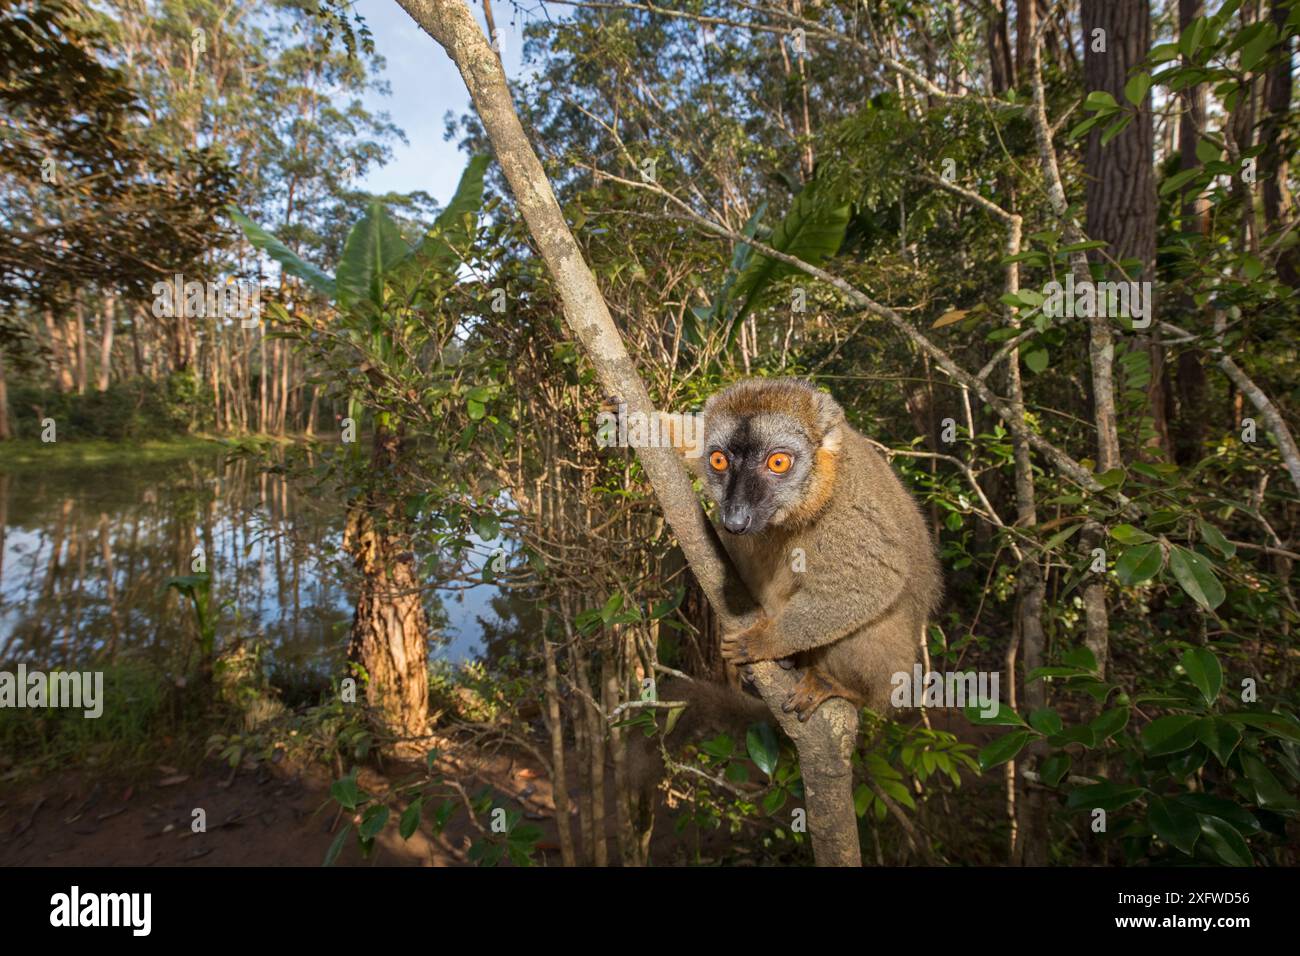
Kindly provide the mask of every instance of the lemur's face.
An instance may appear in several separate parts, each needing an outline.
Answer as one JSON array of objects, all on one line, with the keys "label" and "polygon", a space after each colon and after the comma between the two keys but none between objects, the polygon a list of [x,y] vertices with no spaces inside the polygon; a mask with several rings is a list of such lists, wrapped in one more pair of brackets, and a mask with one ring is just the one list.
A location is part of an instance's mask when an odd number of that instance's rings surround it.
[{"label": "lemur's face", "polygon": [[761,532],[770,525],[779,525],[783,516],[802,500],[813,469],[816,446],[803,425],[790,415],[775,411],[749,415],[735,415],[723,410],[706,415],[703,470],[709,492],[718,503],[722,525],[728,532],[739,535]]}]

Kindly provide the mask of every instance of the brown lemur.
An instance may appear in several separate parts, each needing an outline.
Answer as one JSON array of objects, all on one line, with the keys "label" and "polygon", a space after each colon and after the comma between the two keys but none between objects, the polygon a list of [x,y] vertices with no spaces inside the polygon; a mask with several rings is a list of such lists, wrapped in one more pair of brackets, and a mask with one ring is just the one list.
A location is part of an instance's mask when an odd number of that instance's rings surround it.
[{"label": "brown lemur", "polygon": [[745,379],[713,395],[703,408],[703,453],[693,460],[717,506],[722,540],[763,614],[750,628],[722,636],[721,656],[739,666],[767,660],[792,662],[803,674],[782,707],[804,721],[830,696],[885,711],[894,674],[913,670],[926,621],[941,597],[941,577],[931,538],[918,506],[884,458],[846,420],[836,400],[800,379]]}]

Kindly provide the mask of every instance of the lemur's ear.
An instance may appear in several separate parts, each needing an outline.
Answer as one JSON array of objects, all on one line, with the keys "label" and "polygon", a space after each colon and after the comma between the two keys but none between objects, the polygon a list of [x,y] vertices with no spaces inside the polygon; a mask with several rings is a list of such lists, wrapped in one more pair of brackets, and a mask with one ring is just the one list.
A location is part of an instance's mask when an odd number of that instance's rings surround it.
[{"label": "lemur's ear", "polygon": [[838,428],[844,422],[845,417],[842,407],[826,392],[816,391],[814,397],[817,430],[823,444],[829,444],[828,439],[834,440],[839,438]]}]

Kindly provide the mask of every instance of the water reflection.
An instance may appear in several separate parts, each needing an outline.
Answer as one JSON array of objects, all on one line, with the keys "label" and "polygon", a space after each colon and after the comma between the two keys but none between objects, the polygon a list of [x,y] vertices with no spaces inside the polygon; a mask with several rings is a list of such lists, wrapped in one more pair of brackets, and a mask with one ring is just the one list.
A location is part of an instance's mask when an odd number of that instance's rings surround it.
[{"label": "water reflection", "polygon": [[[353,608],[349,558],[341,552],[344,502],[242,458],[216,452],[173,461],[0,471],[0,670],[24,660],[30,667],[78,669],[141,658],[163,672],[180,673],[199,636],[188,600],[166,586],[169,578],[192,573],[198,547],[212,580],[212,608],[220,607],[218,647],[255,639],[264,645],[266,662],[279,684],[321,685],[340,670]],[[485,627],[497,633],[497,588],[481,586],[425,597],[439,632],[430,656],[459,662],[482,654]]]},{"label": "water reflection", "polygon": [[343,508],[318,494],[298,494],[284,476],[260,470],[254,462],[214,454],[179,461],[0,473],[0,663],[23,661],[46,668],[73,668],[119,661],[122,656],[143,657],[162,670],[178,670],[197,636],[189,603],[165,586],[170,576],[190,574],[199,555],[213,580],[212,607],[222,607],[217,637],[222,645],[258,638],[266,644],[271,667],[326,675],[340,662],[353,603],[339,566]]}]

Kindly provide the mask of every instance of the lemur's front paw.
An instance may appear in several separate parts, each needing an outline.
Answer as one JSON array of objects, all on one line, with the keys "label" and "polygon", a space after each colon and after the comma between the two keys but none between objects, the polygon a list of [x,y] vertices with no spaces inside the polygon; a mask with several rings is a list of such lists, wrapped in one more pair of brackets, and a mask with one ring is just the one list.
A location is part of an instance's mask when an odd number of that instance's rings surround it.
[{"label": "lemur's front paw", "polygon": [[743,665],[786,656],[774,646],[772,623],[769,618],[761,617],[756,623],[745,630],[722,636],[721,651],[724,660],[737,665]]}]

